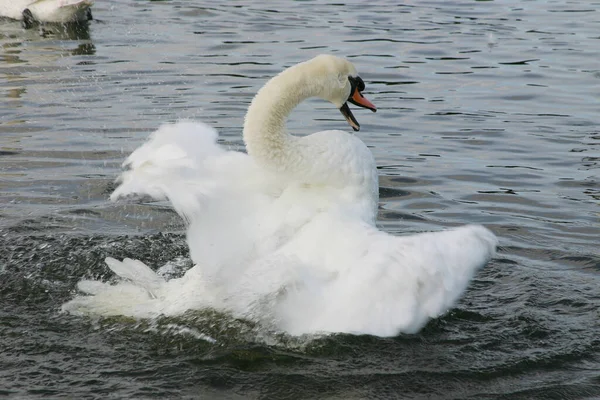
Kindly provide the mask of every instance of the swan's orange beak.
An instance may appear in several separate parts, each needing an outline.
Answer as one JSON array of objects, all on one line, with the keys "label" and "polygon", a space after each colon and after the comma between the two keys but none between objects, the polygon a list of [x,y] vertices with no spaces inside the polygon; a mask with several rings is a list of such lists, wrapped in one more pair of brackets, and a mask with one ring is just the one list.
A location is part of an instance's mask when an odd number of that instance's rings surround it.
[{"label": "swan's orange beak", "polygon": [[[376,106],[363,96],[361,92],[365,88],[365,84],[360,77],[349,77],[351,85],[351,93],[347,101],[360,107],[366,108],[372,110],[370,111],[376,112]],[[341,113],[343,114],[347,121],[354,131],[360,131],[360,126],[349,108],[347,103],[343,103],[345,104],[340,108]]]},{"label": "swan's orange beak", "polygon": [[376,106],[363,96],[361,92],[356,88],[351,96],[348,101],[352,102],[351,103],[361,107],[369,109],[374,112],[376,112]]}]

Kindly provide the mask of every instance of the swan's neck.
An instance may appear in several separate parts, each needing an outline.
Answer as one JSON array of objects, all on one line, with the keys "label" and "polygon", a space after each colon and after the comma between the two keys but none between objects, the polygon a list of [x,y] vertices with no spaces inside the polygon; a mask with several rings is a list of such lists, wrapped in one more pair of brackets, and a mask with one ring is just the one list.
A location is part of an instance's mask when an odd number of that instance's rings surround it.
[{"label": "swan's neck", "polygon": [[243,135],[248,153],[262,166],[276,172],[288,172],[301,162],[303,158],[300,146],[298,146],[297,138],[288,133],[285,126],[288,115],[301,102],[309,97],[318,96],[323,86],[322,82],[311,81],[311,75],[306,70],[306,64],[299,64],[284,71],[269,81],[255,96],[246,115]]}]

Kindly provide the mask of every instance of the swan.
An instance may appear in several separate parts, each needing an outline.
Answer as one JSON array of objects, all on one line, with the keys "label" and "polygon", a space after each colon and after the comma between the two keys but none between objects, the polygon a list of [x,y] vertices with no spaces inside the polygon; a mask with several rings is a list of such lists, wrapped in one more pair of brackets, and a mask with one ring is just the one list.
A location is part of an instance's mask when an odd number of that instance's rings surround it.
[{"label": "swan", "polygon": [[90,8],[93,4],[93,0],[8,0],[0,2],[0,17],[4,17],[22,21],[24,27],[28,28],[37,23],[63,23],[87,21],[92,19],[91,9]]},{"label": "swan", "polygon": [[266,327],[296,335],[329,332],[391,336],[419,331],[429,319],[440,316],[452,307],[464,291],[474,274],[494,256],[497,243],[495,235],[483,226],[468,225],[448,230],[395,237],[377,228],[378,178],[373,155],[355,134],[337,130],[323,131],[302,137],[289,134],[286,129],[286,118],[300,102],[311,97],[320,97],[338,108],[353,130],[358,131],[360,126],[347,103],[375,111],[377,107],[364,97],[365,85],[353,64],[345,59],[330,55],[321,55],[284,70],[265,84],[250,103],[244,123],[243,136],[248,154],[227,150],[217,144],[218,132],[203,123],[187,121],[163,125],[123,163],[128,168],[119,178],[120,184],[111,195],[111,201],[135,195],[148,195],[158,200],[168,200],[187,223],[187,241],[194,266],[181,277],[167,280],[139,260],[106,258],[106,264],[122,280],[115,284],[86,280],[79,282],[78,287],[83,293],[63,305],[63,311],[79,314],[126,315],[141,318],[180,314],[190,309],[210,307],[261,323]]}]

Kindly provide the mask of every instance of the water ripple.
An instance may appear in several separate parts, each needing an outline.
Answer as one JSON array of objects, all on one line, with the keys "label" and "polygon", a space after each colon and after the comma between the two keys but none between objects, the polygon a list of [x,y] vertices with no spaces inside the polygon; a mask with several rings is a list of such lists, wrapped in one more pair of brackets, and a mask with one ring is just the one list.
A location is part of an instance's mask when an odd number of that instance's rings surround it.
[{"label": "water ripple", "polygon": [[[600,257],[598,251],[600,190],[598,180],[598,58],[597,5],[508,2],[407,1],[397,5],[384,0],[335,2],[313,1],[254,3],[213,2],[208,6],[182,1],[139,1],[128,3],[111,0],[94,4],[95,21],[84,27],[47,27],[24,31],[16,21],[0,21],[0,241],[0,335],[11,340],[0,345],[0,369],[15,378],[2,381],[1,395],[23,397],[149,397],[384,398],[398,397],[535,399],[600,397],[598,322]],[[225,146],[242,149],[241,128],[246,107],[259,86],[283,68],[323,52],[352,58],[367,83],[366,95],[378,106],[378,114],[355,113],[363,128],[360,134],[379,164],[381,201],[378,222],[384,230],[401,235],[469,223],[484,223],[502,239],[498,258],[479,274],[457,308],[430,322],[420,334],[386,338],[340,335],[295,339],[211,312],[145,322],[117,319],[90,321],[57,313],[60,304],[71,297],[75,282],[83,276],[112,278],[102,261],[105,256],[138,258],[175,273],[189,265],[180,219],[163,203],[110,204],[106,201],[124,157],[161,123],[186,118],[201,119],[219,128]],[[289,119],[290,131],[303,134],[322,129],[347,129],[336,111],[317,101],[302,105]]]}]

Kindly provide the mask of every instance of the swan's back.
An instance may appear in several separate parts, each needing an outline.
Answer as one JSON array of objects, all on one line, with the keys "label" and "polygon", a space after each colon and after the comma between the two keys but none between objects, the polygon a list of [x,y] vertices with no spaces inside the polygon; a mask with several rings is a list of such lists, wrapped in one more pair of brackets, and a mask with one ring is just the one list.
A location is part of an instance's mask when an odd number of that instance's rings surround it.
[{"label": "swan's back", "polygon": [[85,21],[91,19],[91,13],[90,8],[93,4],[93,0],[5,0],[0,2],[0,17],[5,17],[18,20],[27,19],[25,25],[35,22],[65,23],[79,21]]}]

